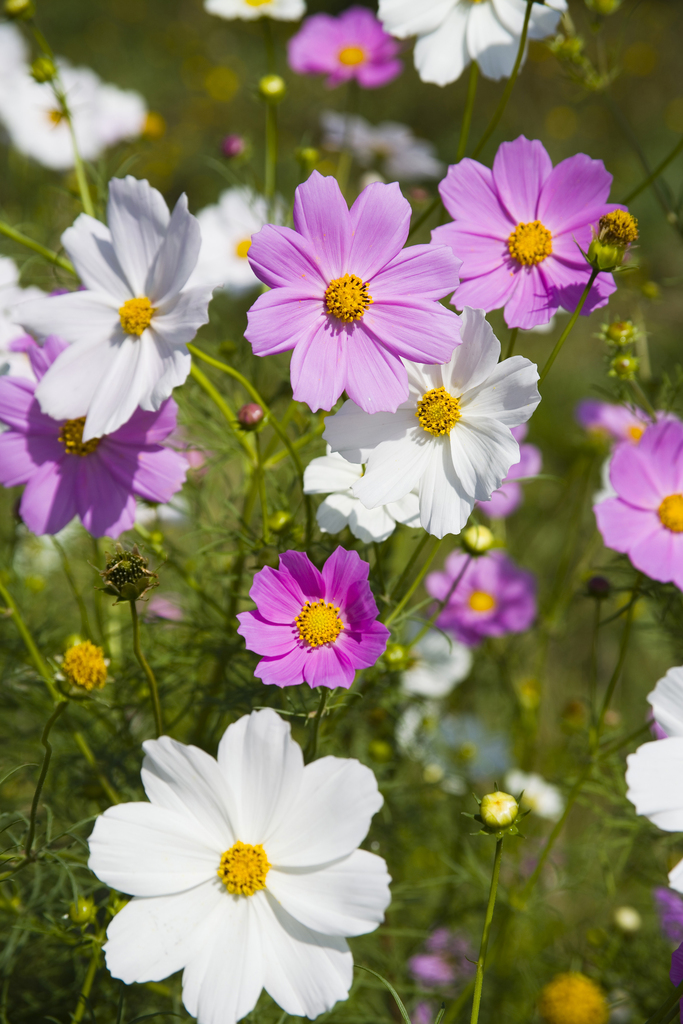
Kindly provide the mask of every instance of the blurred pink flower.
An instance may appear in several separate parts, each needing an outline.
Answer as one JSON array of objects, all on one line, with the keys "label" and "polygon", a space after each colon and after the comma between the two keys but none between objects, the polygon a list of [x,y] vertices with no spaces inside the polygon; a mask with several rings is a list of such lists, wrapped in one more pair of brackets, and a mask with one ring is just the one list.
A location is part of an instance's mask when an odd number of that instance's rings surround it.
[{"label": "blurred pink flower", "polygon": [[293,71],[300,74],[328,74],[327,87],[334,87],[354,77],[362,88],[375,88],[385,85],[401,73],[403,66],[396,56],[400,46],[384,29],[373,13],[365,7],[352,7],[335,17],[322,13],[307,18],[299,31],[288,43],[288,60]]},{"label": "blurred pink flower", "polygon": [[445,988],[450,989],[457,980],[471,976],[476,968],[470,961],[475,954],[468,937],[443,927],[435,930],[425,943],[425,952],[416,955],[409,960],[409,970],[423,988]]},{"label": "blurred pink flower", "polygon": [[625,441],[635,444],[639,442],[650,420],[644,410],[596,400],[588,399],[578,403],[575,412],[575,417],[580,426],[590,433],[619,442]]},{"label": "blurred pink flower", "polygon": [[178,622],[183,620],[184,614],[181,606],[180,599],[177,595],[169,595],[165,596],[155,595],[150,600],[146,609],[146,618],[160,618],[172,621]]},{"label": "blurred pink flower", "polygon": [[520,450],[520,461],[511,466],[507,476],[501,487],[493,493],[488,501],[477,501],[477,506],[491,518],[504,518],[516,511],[523,501],[523,489],[517,479],[537,476],[542,470],[542,456],[538,447],[532,444],[522,443],[528,432],[527,423],[511,428],[512,435],[519,444]]}]

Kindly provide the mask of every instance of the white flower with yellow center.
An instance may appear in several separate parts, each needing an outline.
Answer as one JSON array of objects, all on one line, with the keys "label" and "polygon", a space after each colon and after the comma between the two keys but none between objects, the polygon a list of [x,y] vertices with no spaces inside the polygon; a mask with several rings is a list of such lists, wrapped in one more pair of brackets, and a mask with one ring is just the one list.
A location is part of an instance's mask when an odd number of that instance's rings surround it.
[{"label": "white flower with yellow center", "polygon": [[175,387],[185,382],[191,362],[186,346],[194,337],[200,325],[207,322],[211,287],[186,287],[195,266],[201,243],[199,223],[188,211],[186,197],[181,195],[171,215],[161,194],[144,181],[129,177],[110,181],[107,226],[83,213],[61,238],[86,290],[24,303],[15,314],[20,323],[40,341],[53,333],[70,343],[40,381],[35,393],[43,412],[57,420],[85,417],[84,442],[113,432],[128,421],[138,406],[156,412]]},{"label": "white flower with yellow center", "polygon": [[470,648],[435,629],[430,629],[410,650],[410,665],[403,673],[401,681],[402,688],[405,692],[434,699],[445,697],[470,674],[473,663],[473,656]]},{"label": "white flower with yellow center", "polygon": [[277,20],[290,21],[299,20],[306,12],[305,0],[205,0],[204,6],[207,12],[228,19],[254,20],[266,16]]},{"label": "white flower with yellow center", "polygon": [[167,738],[145,742],[142,781],[150,801],[113,806],[97,819],[90,841],[90,867],[103,882],[134,897],[111,921],[104,949],[109,972],[127,983],[157,981],[183,969],[183,1005],[202,1024],[232,1024],[253,1009],[263,988],[290,1015],[314,1018],[348,996],[354,963],[344,937],[371,932],[382,922],[390,897],[385,861],[358,847],[383,802],[372,771],[355,760],[324,756],[304,767],[301,749],[290,737],[290,728],[272,709],[266,709],[246,715],[226,730],[215,759],[199,749]]},{"label": "white flower with yellow center", "polygon": [[352,486],[352,492],[369,509],[398,501],[418,487],[421,526],[436,537],[459,533],[467,522],[476,501],[487,501],[520,458],[519,446],[510,430],[529,419],[539,402],[537,366],[519,355],[498,363],[501,347],[482,311],[465,307],[461,321],[462,344],[456,348],[450,361],[441,367],[405,361],[409,382],[409,398],[393,413],[368,414],[348,400],[337,414],[327,418],[323,437],[351,463],[365,463],[365,474]]},{"label": "white flower with yellow center", "polygon": [[524,772],[518,769],[511,769],[505,777],[505,787],[507,791],[517,795],[523,791],[521,803],[522,807],[530,810],[539,816],[548,820],[555,821],[559,819],[564,809],[565,801],[559,789],[546,781],[540,774]]}]

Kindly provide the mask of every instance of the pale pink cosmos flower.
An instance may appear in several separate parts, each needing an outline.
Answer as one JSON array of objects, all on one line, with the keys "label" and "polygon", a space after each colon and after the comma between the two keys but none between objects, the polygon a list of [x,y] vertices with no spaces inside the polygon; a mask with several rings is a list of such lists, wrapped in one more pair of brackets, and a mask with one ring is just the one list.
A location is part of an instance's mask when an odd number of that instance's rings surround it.
[{"label": "pale pink cosmos flower", "polygon": [[397,55],[400,46],[384,29],[373,13],[365,7],[351,7],[336,17],[322,13],[307,18],[298,33],[288,42],[288,61],[293,71],[300,74],[328,74],[327,87],[334,87],[354,78],[362,88],[375,88],[385,85],[401,73],[403,66]]},{"label": "pale pink cosmos flower", "polygon": [[650,421],[648,416],[642,409],[589,399],[578,402],[575,412],[575,417],[580,426],[594,436],[620,442],[625,441],[635,445],[639,442]]}]

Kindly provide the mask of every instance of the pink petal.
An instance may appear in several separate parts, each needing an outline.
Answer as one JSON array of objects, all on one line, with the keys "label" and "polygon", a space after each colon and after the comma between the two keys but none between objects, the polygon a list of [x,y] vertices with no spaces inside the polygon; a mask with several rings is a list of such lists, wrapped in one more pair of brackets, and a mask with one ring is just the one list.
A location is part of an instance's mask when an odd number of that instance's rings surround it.
[{"label": "pink petal", "polygon": [[[33,475],[41,464],[47,461],[56,462],[64,455],[64,448],[55,440],[48,438],[37,438],[29,437],[23,433],[9,430],[0,434],[0,483],[7,488],[25,484]],[[50,447],[45,458],[41,457],[43,453],[35,450],[36,442],[46,444]]]},{"label": "pink petal", "polygon": [[398,184],[371,183],[361,192],[350,210],[352,239],[348,262],[349,271],[368,281],[400,253],[406,241],[410,225],[411,207],[402,194]]},{"label": "pink petal", "polygon": [[309,342],[327,323],[329,319],[322,300],[308,298],[297,290],[290,288],[277,288],[258,297],[248,312],[248,326],[244,337],[251,343],[254,353],[259,356],[273,355],[293,348],[298,344]]},{"label": "pink petal", "polygon": [[683,580],[683,536],[668,530],[660,525],[660,529],[656,531],[631,545],[628,552],[630,560],[635,567],[651,578],[663,582],[676,582],[679,587]]},{"label": "pink petal", "polygon": [[505,265],[501,265],[495,270],[462,282],[456,291],[452,301],[455,308],[462,309],[466,306],[487,311],[500,308],[508,301],[517,284],[517,275]]},{"label": "pink petal", "polygon": [[138,408],[124,425],[108,436],[109,440],[119,442],[123,444],[144,445],[157,444],[162,442],[177,428],[177,415],[178,407],[173,398],[168,398],[160,407],[158,411],[148,411]]},{"label": "pink petal", "polygon": [[390,632],[382,623],[373,622],[364,627],[362,631],[344,630],[337,639],[336,646],[346,657],[354,669],[369,667],[375,664],[378,659],[385,651]]},{"label": "pink petal", "polygon": [[270,225],[265,225],[261,230],[252,235],[248,256],[249,263],[257,277],[271,288],[286,286],[293,287],[303,295],[311,297],[322,297],[328,282],[323,279],[310,244],[304,236],[289,228]]},{"label": "pink petal", "polygon": [[322,573],[325,589],[326,600],[337,606],[344,606],[347,592],[350,586],[358,580],[367,580],[369,573],[369,564],[361,559],[357,551],[349,551],[340,546],[336,548],[323,567]]},{"label": "pink petal", "polygon": [[449,167],[446,178],[439,184],[439,191],[447,210],[456,221],[463,221],[465,226],[478,230],[493,237],[507,238],[514,228],[515,224],[499,200],[494,184],[491,170],[483,165],[469,158],[465,158],[458,164]]},{"label": "pink petal", "polygon": [[94,453],[88,457],[68,456],[79,463],[76,487],[76,500],[78,513],[86,530],[96,537],[103,536],[117,537],[126,530],[131,529],[135,521],[136,503],[131,488],[117,480],[109,471],[105,463]]},{"label": "pink petal", "polygon": [[288,654],[278,657],[265,657],[261,659],[254,671],[254,675],[262,680],[265,685],[274,685],[282,687],[304,683],[304,667],[306,660],[307,651],[302,647],[297,646]]},{"label": "pink petal", "polygon": [[410,246],[402,251],[377,274],[370,283],[370,292],[375,302],[395,298],[403,298],[411,294],[418,296],[422,300],[437,300],[454,291],[459,282],[459,273],[462,263],[454,254],[453,247],[446,241],[445,244],[434,244]]},{"label": "pink petal", "polygon": [[537,265],[528,268],[523,266],[516,275],[516,286],[505,306],[504,314],[507,325],[512,328],[517,327],[525,329],[548,323],[557,308],[558,303],[554,299],[553,294],[549,292]]},{"label": "pink petal", "polygon": [[294,578],[285,573],[281,573],[267,566],[254,576],[249,595],[256,605],[260,614],[268,621],[281,624],[291,625],[300,611],[306,599],[299,585]]},{"label": "pink petal", "polygon": [[280,570],[282,575],[288,575],[295,580],[307,600],[316,600],[325,599],[325,584],[323,576],[313,564],[305,553],[292,550],[280,554]]},{"label": "pink petal", "polygon": [[629,553],[631,548],[663,529],[656,512],[639,509],[617,498],[610,498],[595,505],[593,509],[599,530],[603,538],[605,546],[622,553]]},{"label": "pink petal", "polygon": [[290,365],[290,375],[294,400],[307,403],[313,413],[319,409],[330,410],[346,387],[347,363],[346,354],[353,335],[353,328],[331,328],[331,318],[327,317],[316,329],[300,339],[295,346]]},{"label": "pink petal", "polygon": [[293,651],[298,642],[298,632],[293,621],[287,624],[279,623],[275,624],[267,621],[258,610],[239,613],[237,617],[241,623],[236,632],[244,638],[247,649],[271,657],[280,657]]},{"label": "pink petal", "polygon": [[397,59],[376,64],[372,63],[366,63],[359,66],[357,72],[356,76],[360,85],[364,88],[377,88],[387,84],[403,72],[403,62]]},{"label": "pink petal", "polygon": [[[636,459],[639,463],[646,462],[651,468],[651,474],[661,488],[660,493],[664,496],[683,492],[683,424],[675,419],[667,419],[648,427],[642,437],[636,453]],[[619,450],[619,465],[621,465],[621,450]]]},{"label": "pink petal", "polygon": [[[606,170],[601,160],[594,160],[584,154],[577,154],[558,164],[547,177],[543,185],[538,203],[537,217],[553,234],[574,231],[579,227],[598,219],[607,210],[604,206],[608,200],[612,177]],[[599,208],[598,218],[594,217]]]},{"label": "pink petal", "polygon": [[362,321],[362,328],[378,339],[390,351],[410,360],[432,364],[442,364],[449,361],[455,347],[461,343],[459,317],[438,303],[412,299],[404,302],[398,300],[377,302],[370,306]]},{"label": "pink petal", "polygon": [[110,437],[105,437],[98,449],[98,454],[110,473],[123,485],[147,501],[162,503],[166,503],[181,489],[186,477],[188,466],[187,460],[180,454],[168,448],[154,446],[150,448],[134,447],[117,443]]},{"label": "pink petal", "polygon": [[[632,445],[620,445],[615,449],[610,468],[610,481],[621,499],[638,508],[656,512],[665,496],[673,492],[668,484],[667,478],[669,474],[665,465],[653,458],[649,452],[641,450],[640,445],[636,451]],[[680,442],[675,446],[680,453]]]},{"label": "pink petal", "polygon": [[30,530],[37,535],[57,533],[72,520],[77,513],[76,499],[78,467],[79,457],[66,455],[60,463],[48,462],[43,464],[28,482],[20,503],[20,515]]},{"label": "pink petal", "polygon": [[523,135],[512,142],[503,142],[498,149],[493,165],[493,182],[499,198],[506,208],[515,224],[520,222],[526,223],[537,219],[539,196],[544,183],[552,172],[552,162],[541,142],[537,140],[527,140]]},{"label": "pink petal", "polygon": [[342,276],[346,271],[352,241],[349,210],[335,178],[323,176],[314,170],[307,181],[296,188],[293,217],[295,229],[309,241],[313,255],[319,266],[323,277],[328,282]]},{"label": "pink petal", "polygon": [[460,276],[463,281],[494,271],[509,260],[509,253],[505,240],[499,237],[493,237],[462,227],[458,221],[432,230],[432,243],[447,244],[462,261]]},{"label": "pink petal", "polygon": [[407,373],[404,365],[399,357],[389,350],[370,333],[366,329],[357,328],[350,343],[350,357],[346,361],[346,376],[345,389],[349,397],[366,412],[373,414],[377,412],[395,412],[399,405],[407,399],[409,394]]},{"label": "pink petal", "polygon": [[308,651],[304,664],[304,679],[311,687],[324,686],[332,689],[338,687],[349,688],[353,683],[355,671],[349,659],[336,643],[329,645],[323,645],[313,650]]}]

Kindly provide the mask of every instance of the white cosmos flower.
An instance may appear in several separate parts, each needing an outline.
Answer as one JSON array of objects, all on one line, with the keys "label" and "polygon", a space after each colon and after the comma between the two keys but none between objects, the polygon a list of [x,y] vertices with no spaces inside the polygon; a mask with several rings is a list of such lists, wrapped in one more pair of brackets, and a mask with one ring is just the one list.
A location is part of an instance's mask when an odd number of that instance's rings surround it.
[{"label": "white cosmos flower", "polygon": [[654,690],[648,694],[647,699],[651,705],[654,719],[669,737],[683,737],[683,667],[672,667],[657,683]]},{"label": "white cosmos flower", "polygon": [[461,532],[476,502],[488,500],[520,458],[519,447],[510,429],[529,419],[540,400],[537,367],[527,359],[517,355],[498,364],[500,345],[482,311],[465,307],[461,321],[462,344],[455,349],[449,363],[439,366],[404,361],[408,372],[409,398],[393,413],[368,414],[348,400],[335,416],[328,417],[323,437],[350,462],[366,464],[364,476],[353,485],[352,492],[369,509],[397,501],[417,487],[419,491],[420,521],[425,530],[438,537]]},{"label": "white cosmos flower", "polygon": [[0,91],[11,87],[18,75],[26,71],[29,51],[25,40],[17,26],[10,22],[0,23]]},{"label": "white cosmos flower", "polygon": [[90,868],[103,882],[135,898],[111,920],[104,949],[109,973],[127,983],[159,981],[183,968],[183,1005],[202,1024],[231,1024],[252,1010],[264,988],[288,1015],[315,1017],[348,996],[354,963],[344,937],[372,932],[381,922],[390,899],[385,861],[358,847],[383,802],[372,771],[355,760],[326,756],[304,767],[301,749],[290,737],[290,728],[271,708],[251,713],[228,727],[220,743],[216,760],[200,749],[164,737],[144,743],[142,779],[149,802],[114,805],[97,819],[90,841]]},{"label": "white cosmos flower", "polygon": [[403,690],[409,693],[430,698],[441,698],[446,696],[469,675],[472,667],[473,657],[471,649],[437,630],[431,630],[412,647],[410,652],[412,661],[411,667],[403,672],[401,683]]},{"label": "white cosmos flower", "polygon": [[[74,131],[81,156],[86,160],[97,159],[106,148],[123,140],[137,137],[143,131],[147,115],[146,102],[139,93],[103,83],[91,68],[72,68],[66,61],[59,59],[57,65],[61,82],[73,120]],[[64,170],[74,166],[74,151],[68,124],[61,115],[50,83],[37,83],[26,67],[4,89],[0,83],[0,116],[16,149],[51,169]]]},{"label": "white cosmos flower", "polygon": [[[414,51],[414,61],[421,80],[443,86],[458,79],[471,60],[476,61],[484,77],[496,80],[510,76],[517,56],[526,8],[526,0],[396,0],[379,0],[378,16],[386,31],[399,38],[418,36]],[[566,0],[546,0],[545,6],[538,2],[533,5],[528,28],[528,40],[542,39],[556,29],[561,13],[567,9]]]},{"label": "white cosmos flower", "polygon": [[189,213],[185,194],[178,201],[171,215],[161,194],[144,181],[130,177],[110,180],[107,226],[83,213],[62,236],[63,244],[87,290],[25,303],[16,314],[23,326],[39,340],[55,333],[71,344],[49,368],[35,392],[43,412],[56,419],[86,418],[83,441],[110,433],[128,421],[136,407],[154,411],[189,374],[191,360],[186,345],[208,319],[209,287],[186,288],[200,249],[200,230],[196,218]]},{"label": "white cosmos flower", "polygon": [[[43,297],[43,291],[35,286],[23,288],[19,284],[19,271],[14,261],[8,257],[0,257],[0,372],[35,380],[28,358],[25,353],[12,351],[9,346],[26,334],[24,330],[15,320],[15,310],[17,305],[27,300]],[[3,37],[0,32],[0,42]]]},{"label": "white cosmos flower", "polygon": [[329,494],[317,509],[317,522],[323,533],[337,534],[348,525],[352,534],[365,543],[382,542],[392,534],[398,522],[415,528],[419,527],[419,504],[417,494],[412,492],[397,501],[378,508],[368,509],[352,494],[352,485],[363,476],[362,466],[350,463],[340,455],[331,452],[328,445],[328,455],[311,460],[304,473],[304,494]]},{"label": "white cosmos flower", "polygon": [[386,121],[375,126],[359,115],[347,115],[332,111],[325,111],[320,117],[324,133],[323,145],[327,150],[338,151],[348,147],[360,165],[368,167],[375,159],[381,160],[383,175],[389,181],[397,180],[414,181],[441,178],[445,165],[435,157],[435,148],[432,143],[414,136],[409,126],[400,123]]},{"label": "white cosmos flower", "polygon": [[[201,230],[202,243],[198,261],[189,281],[189,285],[208,285],[236,292],[260,287],[260,282],[252,270],[247,257],[251,242],[251,236],[269,222],[267,201],[248,187],[236,187],[224,191],[220,196],[217,204],[206,207],[196,214]],[[280,203],[272,223],[280,223],[283,216]]]},{"label": "white cosmos flower", "polygon": [[546,781],[542,776],[536,773],[527,773],[517,769],[511,769],[505,777],[505,787],[507,792],[517,796],[523,789],[522,807],[529,808],[539,816],[552,821],[558,820],[564,810],[565,802],[559,789]]},{"label": "white cosmos flower", "polygon": [[204,6],[207,12],[228,19],[238,18],[245,20],[252,20],[262,17],[267,16],[277,20],[292,21],[299,20],[306,12],[305,0],[205,0]]},{"label": "white cosmos flower", "polygon": [[[626,781],[628,786],[627,797],[634,805],[637,814],[645,816],[660,829],[670,832],[683,832],[683,736],[677,735],[668,738],[646,743],[627,757]],[[669,885],[678,892],[683,892],[683,859],[669,872]]]}]

